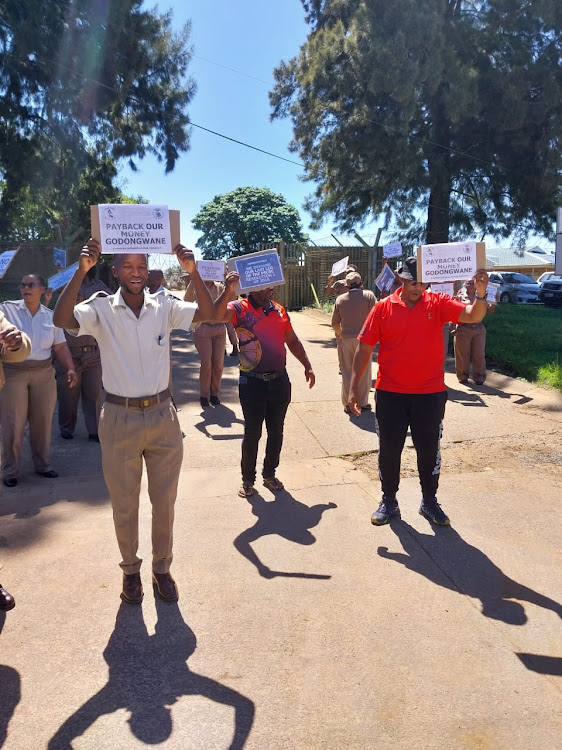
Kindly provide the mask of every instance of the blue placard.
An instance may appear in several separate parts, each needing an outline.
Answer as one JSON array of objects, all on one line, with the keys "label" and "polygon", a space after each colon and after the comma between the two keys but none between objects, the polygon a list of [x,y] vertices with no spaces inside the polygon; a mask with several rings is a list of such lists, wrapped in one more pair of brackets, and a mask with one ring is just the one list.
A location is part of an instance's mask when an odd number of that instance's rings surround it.
[{"label": "blue placard", "polygon": [[257,254],[246,257],[242,257],[233,259],[235,265],[236,271],[240,276],[239,285],[242,292],[254,289],[275,286],[285,283],[279,257],[275,250],[270,253]]},{"label": "blue placard", "polygon": [[54,247],[53,250],[53,256],[54,266],[59,270],[66,268],[67,262],[66,250]]}]

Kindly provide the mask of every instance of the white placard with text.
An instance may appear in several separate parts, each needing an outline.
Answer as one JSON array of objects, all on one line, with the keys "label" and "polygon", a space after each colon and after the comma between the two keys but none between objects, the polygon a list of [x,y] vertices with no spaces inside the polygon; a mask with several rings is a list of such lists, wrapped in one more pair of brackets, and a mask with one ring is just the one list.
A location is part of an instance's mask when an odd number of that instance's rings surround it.
[{"label": "white placard with text", "polygon": [[431,291],[437,293],[443,293],[448,295],[452,297],[455,295],[454,286],[454,282],[445,282],[441,283],[431,283]]},{"label": "white placard with text", "polygon": [[18,250],[11,250],[5,251],[0,254],[0,279],[4,276],[9,266],[16,254]]},{"label": "white placard with text", "polygon": [[397,257],[401,256],[403,252],[401,242],[394,242],[383,246],[383,258],[390,258]]},{"label": "white placard with text", "polygon": [[68,283],[74,274],[78,267],[78,261],[62,271],[54,275],[48,279],[48,287],[54,291],[60,288]]},{"label": "white placard with text", "polygon": [[461,242],[457,243],[447,243],[421,246],[420,250],[421,254],[421,281],[425,283],[432,283],[471,278],[477,271],[477,261],[476,242]]},{"label": "white placard with text", "polygon": [[223,282],[225,277],[225,261],[205,260],[201,260],[197,262],[197,268],[200,275],[203,280],[210,280],[219,282]]},{"label": "white placard with text", "polygon": [[331,276],[336,276],[345,271],[348,265],[349,257],[350,256],[346,256],[346,257],[334,263],[331,270]]},{"label": "white placard with text", "polygon": [[131,253],[172,253],[168,206],[148,204],[101,204],[98,206],[99,214],[101,252],[118,254]]}]

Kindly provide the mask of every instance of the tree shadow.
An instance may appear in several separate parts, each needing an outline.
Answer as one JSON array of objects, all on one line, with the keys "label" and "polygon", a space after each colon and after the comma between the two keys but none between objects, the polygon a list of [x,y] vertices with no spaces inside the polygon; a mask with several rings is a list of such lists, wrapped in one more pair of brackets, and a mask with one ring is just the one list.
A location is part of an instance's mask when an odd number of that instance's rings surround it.
[{"label": "tree shadow", "polygon": [[184,621],[177,604],[164,603],[156,598],[157,621],[154,635],[148,635],[141,608],[122,603],[118,611],[114,630],[103,655],[109,667],[109,682],[64,722],[48,744],[48,750],[68,750],[73,740],[82,735],[100,717],[125,708],[131,713],[128,721],[130,730],[137,739],[146,744],[159,744],[169,739],[174,729],[170,707],[182,696],[201,696],[234,709],[234,734],[228,750],[242,750],[251,731],[255,709],[253,702],[239,693],[211,679],[192,672],[186,662],[196,649],[196,636]]},{"label": "tree shadow", "polygon": [[[18,704],[21,698],[21,679],[19,674],[14,668],[0,664],[0,749],[4,745],[8,736],[8,729],[9,723]],[[4,626],[6,618],[6,612],[0,612],[0,634]]]},{"label": "tree shadow", "polygon": [[214,434],[207,428],[214,426],[226,429],[236,424],[244,425],[244,420],[238,418],[233,410],[222,403],[212,408],[207,408],[202,412],[203,420],[195,425],[196,429],[205,435],[205,436],[214,440],[222,440],[243,439],[243,429],[240,433],[218,434]]},{"label": "tree shadow", "polygon": [[452,591],[480,600],[482,615],[513,625],[524,625],[528,619],[521,601],[525,601],[553,612],[562,618],[562,605],[546,596],[509,578],[480,550],[469,544],[451,527],[435,527],[433,534],[422,534],[404,521],[396,521],[390,525],[403,547],[405,554],[389,552],[387,547],[378,547],[378,553],[381,557],[401,563],[407,568],[424,576],[429,580]]},{"label": "tree shadow", "polygon": [[317,538],[308,530],[318,525],[324,512],[328,509],[337,507],[336,503],[318,504],[311,507],[297,501],[288,491],[284,490],[276,493],[274,501],[267,502],[259,493],[247,499],[252,507],[252,511],[258,518],[254,526],[241,533],[233,542],[236,549],[255,566],[261,576],[270,579],[276,577],[302,578],[323,580],[330,579],[331,575],[276,571],[263,564],[251,546],[251,543],[264,536],[277,535],[301,545],[313,545]]}]

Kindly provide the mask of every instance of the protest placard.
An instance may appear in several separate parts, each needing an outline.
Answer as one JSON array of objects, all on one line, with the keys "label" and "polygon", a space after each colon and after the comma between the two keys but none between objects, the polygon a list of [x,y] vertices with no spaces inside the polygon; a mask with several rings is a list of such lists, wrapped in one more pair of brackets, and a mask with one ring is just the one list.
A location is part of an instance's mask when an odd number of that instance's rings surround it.
[{"label": "protest placard", "polygon": [[197,268],[200,275],[203,280],[209,280],[223,282],[225,277],[225,261],[203,260],[197,261]]},{"label": "protest placard", "polygon": [[348,265],[349,257],[350,256],[346,256],[346,257],[334,263],[331,270],[331,276],[336,276],[345,271]]},{"label": "protest placard", "polygon": [[403,252],[401,242],[394,242],[383,246],[383,258],[390,258],[397,257],[401,256]]},{"label": "protest placard", "polygon": [[0,254],[0,279],[4,276],[8,268],[16,254],[19,248],[18,249],[5,251]]},{"label": "protest placard", "polygon": [[229,259],[226,264],[229,271],[235,271],[240,275],[239,286],[240,292],[244,293],[281,285],[285,283],[279,257],[276,250],[266,250]]},{"label": "protest placard", "polygon": [[385,264],[381,272],[374,282],[377,287],[383,292],[389,290],[394,282],[394,273],[389,266]]},{"label": "protest placard", "polygon": [[418,280],[424,283],[432,283],[471,278],[478,270],[486,267],[485,244],[480,242],[455,242],[421,246],[418,250],[417,257],[417,272]]},{"label": "protest placard", "polygon": [[441,293],[446,294],[454,298],[455,293],[454,286],[454,282],[445,282],[441,283],[431,283],[431,291],[435,293]]},{"label": "protest placard", "polygon": [[489,283],[487,287],[487,301],[491,303],[496,303],[497,301],[498,289],[500,288],[495,284]]},{"label": "protest placard", "polygon": [[55,268],[60,271],[66,267],[67,261],[67,255],[65,250],[59,248],[53,247],[53,260]]},{"label": "protest placard", "polygon": [[54,291],[60,288],[68,283],[74,274],[79,264],[76,262],[62,271],[54,275],[48,279],[48,287]]},{"label": "protest placard", "polygon": [[180,220],[179,211],[169,210],[167,206],[147,204],[101,204],[97,206],[91,206],[92,237],[100,242],[102,253],[122,254],[127,253],[159,253],[170,254],[180,241]]}]

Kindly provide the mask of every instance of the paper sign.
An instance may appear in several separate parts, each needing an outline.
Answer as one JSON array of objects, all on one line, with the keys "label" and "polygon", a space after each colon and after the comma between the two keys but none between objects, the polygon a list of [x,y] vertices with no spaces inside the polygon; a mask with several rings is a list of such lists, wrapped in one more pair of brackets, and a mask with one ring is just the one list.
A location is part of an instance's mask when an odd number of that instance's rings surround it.
[{"label": "paper sign", "polygon": [[338,275],[346,270],[347,266],[348,266],[349,256],[346,257],[334,263],[331,270],[331,275],[334,276]]},{"label": "paper sign", "polygon": [[203,280],[209,280],[223,282],[225,277],[225,261],[201,260],[197,262],[197,268],[200,275]]},{"label": "paper sign", "polygon": [[395,278],[394,273],[389,266],[385,264],[380,274],[375,280],[375,284],[382,292],[389,290],[394,282]]},{"label": "paper sign", "polygon": [[487,287],[487,302],[495,303],[497,300],[498,289],[499,289],[498,285],[489,283]]},{"label": "paper sign", "polygon": [[11,250],[5,251],[0,254],[0,279],[4,276],[10,264],[18,251],[17,249],[15,250]]},{"label": "paper sign", "polygon": [[230,259],[227,264],[228,270],[234,270],[240,275],[239,286],[242,293],[252,290],[258,290],[280,285],[285,283],[281,266],[279,256],[275,250],[270,250],[246,255]]},{"label": "paper sign", "polygon": [[432,283],[471,278],[479,268],[485,267],[485,243],[467,242],[458,243],[447,243],[421,246],[418,250],[418,279],[425,283]]},{"label": "paper sign", "polygon": [[78,267],[78,261],[62,271],[54,275],[48,279],[48,287],[54,291],[60,288],[68,283],[74,274]]},{"label": "paper sign", "polygon": [[403,251],[402,250],[402,246],[400,242],[395,242],[383,246],[383,258],[389,258],[398,257],[402,255]]},{"label": "paper sign", "polygon": [[431,291],[435,293],[441,293],[446,294],[454,298],[455,293],[454,288],[454,282],[446,282],[442,283],[431,283]]},{"label": "paper sign", "polygon": [[53,250],[53,257],[54,265],[59,271],[65,268],[67,263],[66,255],[66,251],[64,249],[60,249],[55,247]]},{"label": "paper sign", "polygon": [[99,235],[94,234],[95,217],[92,217],[92,235],[99,239],[102,253],[113,253],[117,254],[132,253],[172,253],[172,245],[168,207],[163,205],[143,204],[100,204],[98,208],[98,223]]}]

